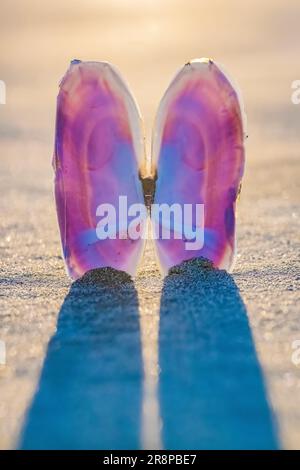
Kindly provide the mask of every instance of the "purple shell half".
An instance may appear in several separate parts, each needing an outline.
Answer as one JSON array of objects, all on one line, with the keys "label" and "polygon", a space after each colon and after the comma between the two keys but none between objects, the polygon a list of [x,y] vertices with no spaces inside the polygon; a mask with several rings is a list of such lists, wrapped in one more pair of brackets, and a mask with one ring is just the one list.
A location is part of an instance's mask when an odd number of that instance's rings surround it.
[{"label": "purple shell half", "polygon": [[[186,204],[204,204],[204,244],[200,250],[187,250],[184,234],[178,239],[174,239],[174,234],[181,228],[175,227],[171,240],[157,239],[156,250],[162,270],[165,273],[173,266],[191,258],[202,257],[211,261],[215,267],[230,270],[233,261],[236,241],[235,232],[236,202],[244,169],[244,116],[239,95],[229,79],[211,59],[197,59],[185,65],[172,81],[161,102],[157,116],[153,139],[152,165],[157,174],[155,204],[178,204],[182,207]],[[160,233],[162,222],[156,219],[156,232]]]},{"label": "purple shell half", "polygon": [[140,163],[143,153],[143,139],[140,128],[141,118],[135,102],[130,92],[117,71],[105,62],[83,62],[75,60],[71,62],[70,67],[61,82],[57,103],[56,133],[53,163],[55,174],[55,196],[63,253],[69,275],[75,280],[91,269],[103,267],[112,267],[134,275],[143,249],[143,239],[119,239],[120,225],[117,229],[117,238],[101,240],[97,237],[96,230],[99,219],[96,214],[99,204],[110,204],[118,208],[119,196],[127,196],[128,205],[135,203],[143,203],[142,187],[138,174]]}]

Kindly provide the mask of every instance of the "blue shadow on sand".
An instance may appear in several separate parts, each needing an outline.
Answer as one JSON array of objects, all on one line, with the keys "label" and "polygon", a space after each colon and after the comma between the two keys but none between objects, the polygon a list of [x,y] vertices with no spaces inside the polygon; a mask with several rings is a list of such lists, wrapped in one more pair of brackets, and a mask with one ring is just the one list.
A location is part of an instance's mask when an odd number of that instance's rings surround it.
[{"label": "blue shadow on sand", "polygon": [[[159,400],[162,423],[162,443],[166,449],[277,449],[278,443],[275,422],[269,406],[262,373],[256,353],[245,307],[232,277],[224,271],[212,269],[208,262],[199,259],[186,262],[170,270],[169,275],[165,278],[160,307],[159,362],[161,370],[159,381]],[[92,271],[73,284],[60,310],[56,332],[50,341],[37,391],[28,413],[20,440],[20,449],[140,449],[143,371],[137,295],[131,278],[125,273],[106,268]]]},{"label": "blue shadow on sand", "polygon": [[28,413],[20,440],[19,449],[135,449],[141,447],[139,434],[141,417],[143,369],[142,364],[137,294],[131,279],[127,274],[108,268],[91,271],[73,284],[60,310],[56,332],[50,341],[37,391]]},{"label": "blue shadow on sand", "polygon": [[254,346],[246,310],[234,280],[229,274],[221,270],[214,270],[207,261],[198,259],[185,262],[169,271],[169,275],[165,278],[160,309],[159,361],[161,369],[159,387],[159,399],[163,426],[162,440],[166,449],[278,449],[276,426],[269,406],[261,370]]}]

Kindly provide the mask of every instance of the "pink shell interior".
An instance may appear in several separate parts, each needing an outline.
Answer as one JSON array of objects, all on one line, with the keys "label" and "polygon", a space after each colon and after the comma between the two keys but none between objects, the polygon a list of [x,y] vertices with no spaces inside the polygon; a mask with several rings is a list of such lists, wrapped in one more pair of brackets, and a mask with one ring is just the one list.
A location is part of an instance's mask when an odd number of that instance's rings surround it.
[{"label": "pink shell interior", "polygon": [[223,72],[210,60],[196,60],[188,64],[180,71],[171,84],[162,100],[157,117],[153,147],[153,157],[158,177],[156,185],[155,203],[204,204],[204,245],[199,251],[186,250],[185,240],[156,240],[157,253],[163,271],[167,272],[169,268],[185,260],[197,257],[203,257],[213,262],[213,266],[229,270],[233,261],[235,249],[235,219],[236,201],[244,167],[244,136],[242,110],[237,92]]},{"label": "pink shell interior", "polygon": [[116,71],[107,63],[73,61],[61,83],[57,103],[56,137],[53,163],[55,171],[55,195],[63,252],[69,274],[75,280],[91,269],[108,266],[134,274],[140,257],[143,244],[142,240],[122,239],[113,239],[99,240],[96,234],[97,221],[96,210],[100,204],[107,203],[118,207],[118,199],[120,195],[126,195],[130,204],[143,202],[141,182],[138,178],[138,160],[141,155],[142,138],[140,132],[140,116],[128,89]]}]

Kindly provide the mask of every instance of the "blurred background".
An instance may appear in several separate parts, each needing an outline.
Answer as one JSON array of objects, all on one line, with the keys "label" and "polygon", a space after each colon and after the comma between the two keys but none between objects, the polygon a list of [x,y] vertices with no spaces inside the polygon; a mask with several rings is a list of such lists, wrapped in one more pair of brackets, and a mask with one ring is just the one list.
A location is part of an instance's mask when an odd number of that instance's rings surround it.
[{"label": "blurred background", "polygon": [[[300,106],[291,103],[292,82],[300,78],[300,5],[298,0],[249,0],[242,2],[235,0],[82,0],[41,2],[36,0],[2,0],[0,8],[0,79],[6,83],[6,105],[0,105],[0,209],[1,287],[0,338],[7,344],[7,365],[0,367],[0,448],[15,447],[29,406],[36,391],[48,342],[55,330],[58,312],[70,285],[65,274],[60,249],[52,191],[53,173],[50,165],[53,149],[55,110],[59,82],[72,59],[109,61],[116,65],[129,84],[139,104],[144,120],[147,139],[147,155],[149,159],[152,126],[159,100],[177,69],[190,59],[203,56],[212,57],[223,66],[239,85],[243,95],[248,119],[247,166],[239,213],[239,251],[234,277],[246,305],[255,345],[263,373],[270,405],[276,416],[281,447],[300,448],[300,371],[291,359],[293,341],[300,338],[299,313],[299,211]],[[144,333],[144,366],[156,414],[160,405],[156,402],[159,309],[162,281],[148,249],[136,286],[140,301],[141,328]],[[146,412],[144,419],[144,436],[157,434],[161,428],[159,417],[153,423]],[[150,441],[151,445],[159,445],[160,439]]]}]

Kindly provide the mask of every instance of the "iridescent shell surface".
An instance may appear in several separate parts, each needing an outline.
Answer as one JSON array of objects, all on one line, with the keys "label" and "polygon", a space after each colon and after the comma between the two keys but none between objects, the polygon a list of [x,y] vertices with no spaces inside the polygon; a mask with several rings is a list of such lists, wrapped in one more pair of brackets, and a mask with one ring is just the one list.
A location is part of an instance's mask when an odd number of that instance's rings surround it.
[{"label": "iridescent shell surface", "polygon": [[[135,203],[143,203],[142,185],[138,177],[139,160],[143,154],[143,140],[140,129],[140,117],[135,101],[117,71],[107,63],[99,62],[83,62],[75,60],[71,65],[61,82],[57,103],[56,136],[53,163],[55,174],[55,196],[63,253],[69,274],[75,280],[91,269],[102,267],[110,267],[134,274],[143,248],[143,240],[121,239],[113,239],[99,240],[96,234],[96,227],[99,220],[96,215],[97,207],[101,204],[111,204],[118,209],[118,197],[126,194],[129,205]],[[116,231],[124,229],[120,227]]]},{"label": "iridescent shell surface", "polygon": [[200,59],[189,62],[182,68],[171,83],[162,100],[158,111],[153,138],[152,166],[157,172],[156,190],[154,202],[158,204],[204,204],[204,245],[198,251],[187,250],[184,238],[166,240],[160,239],[156,240],[156,250],[163,272],[185,260],[200,257],[210,260],[215,267],[230,270],[233,261],[236,241],[235,232],[236,203],[244,168],[244,116],[239,95],[229,79],[211,59]]}]

